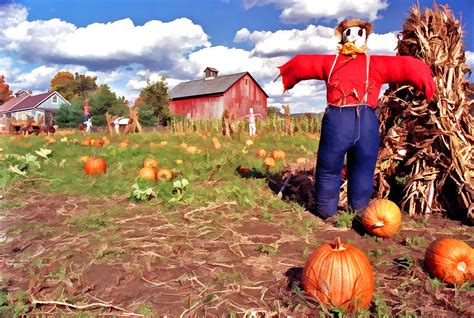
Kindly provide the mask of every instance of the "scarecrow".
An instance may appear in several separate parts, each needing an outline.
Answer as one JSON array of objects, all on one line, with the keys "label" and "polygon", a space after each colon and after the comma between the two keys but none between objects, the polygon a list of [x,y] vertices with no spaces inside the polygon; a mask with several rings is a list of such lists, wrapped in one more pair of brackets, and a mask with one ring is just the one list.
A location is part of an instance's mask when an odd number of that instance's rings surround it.
[{"label": "scarecrow", "polygon": [[327,105],[323,119],[319,146],[315,180],[316,202],[316,213],[325,219],[336,215],[339,198],[340,182],[344,159],[347,153],[348,193],[349,204],[352,208],[359,211],[367,207],[373,190],[373,180],[379,143],[379,125],[376,110],[380,88],[384,83],[409,84],[422,91],[428,100],[432,98],[435,90],[435,84],[429,67],[421,60],[408,56],[370,56],[366,50],[367,39],[372,30],[372,24],[358,19],[346,19],[335,28],[335,35],[340,39],[338,53],[334,55],[298,55],[283,65],[279,67],[285,91],[294,87],[299,81],[312,79],[325,80],[327,88]]}]

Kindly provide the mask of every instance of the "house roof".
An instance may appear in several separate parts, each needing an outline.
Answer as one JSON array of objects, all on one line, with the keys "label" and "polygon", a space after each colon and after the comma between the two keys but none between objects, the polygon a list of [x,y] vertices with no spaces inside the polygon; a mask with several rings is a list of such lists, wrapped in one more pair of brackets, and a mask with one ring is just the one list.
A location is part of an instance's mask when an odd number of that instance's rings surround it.
[{"label": "house roof", "polygon": [[[16,112],[29,109],[35,108],[42,104],[46,100],[53,95],[56,94],[62,97],[60,94],[54,91],[55,92],[48,92],[37,95],[29,95],[13,98],[8,101],[0,106],[0,113],[5,113]],[[66,100],[67,104],[69,102]]]},{"label": "house roof", "polygon": [[5,102],[4,104],[0,105],[0,113],[7,112],[29,96],[31,95],[22,95],[24,96],[16,97],[12,98]]},{"label": "house roof", "polygon": [[248,72],[239,73],[219,76],[215,78],[211,79],[203,79],[190,81],[181,83],[176,86],[169,91],[170,99],[177,99],[189,97],[194,97],[206,95],[221,94],[225,92],[231,87],[239,80],[245,75],[248,74],[262,91],[263,91],[268,98],[268,96],[259,85]]}]

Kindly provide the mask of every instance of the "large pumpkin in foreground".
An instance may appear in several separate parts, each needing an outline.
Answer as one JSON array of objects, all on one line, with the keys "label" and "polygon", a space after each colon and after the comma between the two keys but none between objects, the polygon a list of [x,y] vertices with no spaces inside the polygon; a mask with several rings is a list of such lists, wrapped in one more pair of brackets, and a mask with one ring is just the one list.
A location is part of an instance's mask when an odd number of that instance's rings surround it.
[{"label": "large pumpkin in foreground", "polygon": [[342,244],[338,236],[333,244],[324,244],[316,249],[308,259],[305,265],[302,276],[302,282],[304,290],[324,304],[352,311],[365,308],[369,306],[374,290],[374,281],[372,269],[368,260],[362,251],[348,244]]},{"label": "large pumpkin in foreground", "polygon": [[399,207],[392,201],[384,199],[376,199],[371,201],[368,207],[367,207],[362,215],[362,223],[365,229],[370,233],[377,236],[386,238],[390,237],[398,231],[401,223],[401,213]]},{"label": "large pumpkin in foreground", "polygon": [[460,240],[448,238],[444,238],[432,242],[427,249],[425,255],[425,265],[430,273],[444,282],[457,285],[462,285],[465,281],[474,280],[474,249],[464,242]]},{"label": "large pumpkin in foreground", "polygon": [[86,160],[84,167],[84,170],[86,174],[99,174],[106,173],[106,163],[104,159],[102,158],[95,158],[91,157]]}]

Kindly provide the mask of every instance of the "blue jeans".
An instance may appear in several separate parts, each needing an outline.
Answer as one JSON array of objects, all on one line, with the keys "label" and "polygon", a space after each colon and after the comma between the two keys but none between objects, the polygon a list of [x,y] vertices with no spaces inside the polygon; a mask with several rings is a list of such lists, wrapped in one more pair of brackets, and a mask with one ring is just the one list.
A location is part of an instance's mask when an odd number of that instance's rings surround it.
[{"label": "blue jeans", "polygon": [[347,152],[348,187],[348,202],[353,209],[360,210],[367,207],[373,190],[373,180],[379,145],[379,128],[378,119],[374,109],[365,105],[345,107],[328,106],[323,117],[321,137],[319,145],[315,181],[316,203],[316,212],[324,217],[334,216],[337,212],[341,182],[341,172],[344,162],[344,157]]}]

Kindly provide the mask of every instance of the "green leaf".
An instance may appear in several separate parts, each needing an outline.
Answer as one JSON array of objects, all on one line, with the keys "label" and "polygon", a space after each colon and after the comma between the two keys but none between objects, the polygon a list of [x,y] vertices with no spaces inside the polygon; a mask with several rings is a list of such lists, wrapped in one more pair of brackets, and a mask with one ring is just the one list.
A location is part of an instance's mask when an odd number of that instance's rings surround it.
[{"label": "green leaf", "polygon": [[44,148],[40,148],[40,150],[39,151],[35,151],[35,153],[39,155],[41,157],[45,159],[49,159],[47,158],[51,155],[52,151],[52,150]]},{"label": "green leaf", "polygon": [[23,171],[19,169],[18,165],[12,166],[11,164],[8,169],[8,171],[10,171],[17,174],[24,176],[26,176],[26,171]]}]

